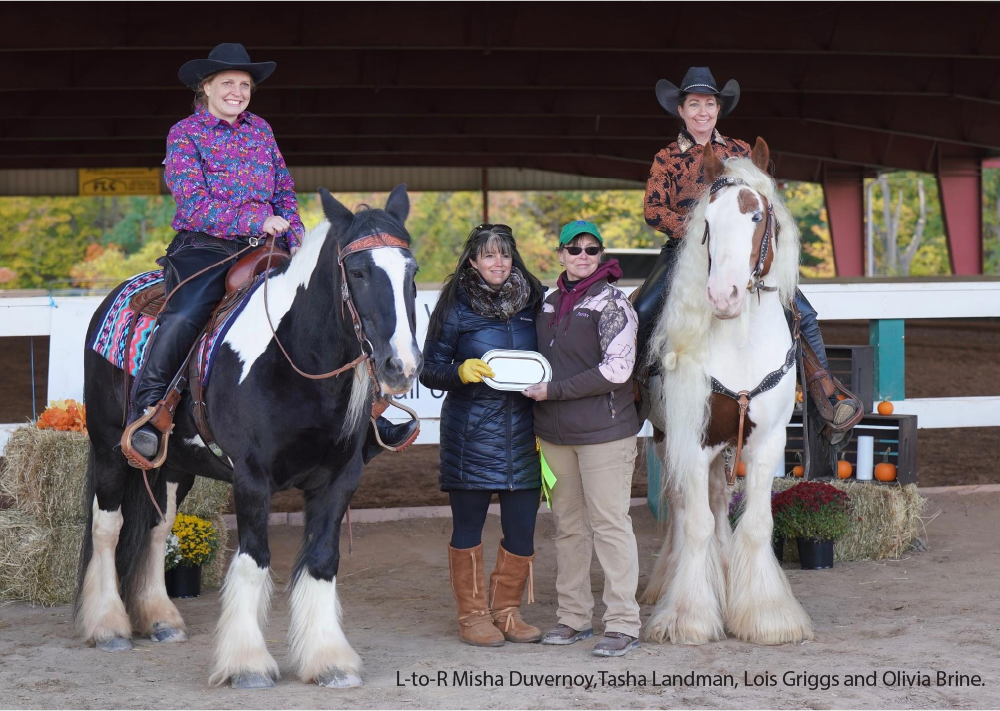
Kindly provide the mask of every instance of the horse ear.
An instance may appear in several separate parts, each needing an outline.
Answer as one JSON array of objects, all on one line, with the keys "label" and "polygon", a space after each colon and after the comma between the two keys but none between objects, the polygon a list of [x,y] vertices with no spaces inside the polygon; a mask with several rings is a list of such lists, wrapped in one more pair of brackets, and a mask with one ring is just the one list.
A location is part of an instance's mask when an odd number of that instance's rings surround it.
[{"label": "horse ear", "polygon": [[710,184],[714,182],[724,172],[725,168],[723,163],[720,158],[716,155],[710,144],[705,147],[703,165],[705,181]]},{"label": "horse ear", "polygon": [[331,225],[337,229],[338,234],[343,235],[353,221],[354,217],[352,212],[335,198],[331,194],[326,188],[320,187],[319,191],[325,216],[330,221]]},{"label": "horse ear", "polygon": [[385,211],[389,214],[398,219],[401,223],[405,223],[407,217],[409,212],[410,206],[405,183],[396,186],[390,194],[386,202]]},{"label": "horse ear", "polygon": [[764,139],[758,136],[755,144],[751,152],[751,160],[754,165],[763,172],[767,173],[769,168],[770,160],[769,148]]}]

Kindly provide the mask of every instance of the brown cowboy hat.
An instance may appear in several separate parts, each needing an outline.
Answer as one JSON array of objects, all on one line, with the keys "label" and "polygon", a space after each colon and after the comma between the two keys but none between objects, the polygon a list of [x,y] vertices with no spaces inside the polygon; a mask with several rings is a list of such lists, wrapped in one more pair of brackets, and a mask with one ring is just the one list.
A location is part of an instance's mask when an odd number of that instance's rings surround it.
[{"label": "brown cowboy hat", "polygon": [[679,87],[664,79],[659,80],[655,87],[656,97],[661,106],[669,113],[675,116],[679,116],[677,109],[681,94],[693,93],[715,95],[720,97],[721,103],[720,118],[727,116],[737,105],[740,95],[740,87],[737,81],[733,79],[729,80],[720,92],[716,82],[708,67],[690,67],[687,72]]},{"label": "brown cowboy hat", "polygon": [[178,77],[185,85],[193,89],[197,89],[198,85],[205,77],[218,72],[228,70],[235,70],[247,72],[252,78],[255,84],[261,83],[273,72],[276,66],[276,62],[261,62],[253,63],[243,45],[238,43],[223,43],[216,46],[209,54],[207,59],[196,59],[188,61],[178,70]]}]

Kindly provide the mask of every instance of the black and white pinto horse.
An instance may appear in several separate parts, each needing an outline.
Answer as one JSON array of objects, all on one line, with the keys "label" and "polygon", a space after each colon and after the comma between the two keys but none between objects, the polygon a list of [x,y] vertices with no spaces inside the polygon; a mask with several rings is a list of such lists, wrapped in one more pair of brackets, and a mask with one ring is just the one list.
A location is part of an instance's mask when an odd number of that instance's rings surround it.
[{"label": "black and white pinto horse", "polygon": [[[147,493],[140,471],[128,467],[119,447],[122,431],[121,371],[90,348],[85,352],[85,390],[91,446],[87,473],[90,519],[82,550],[75,614],[77,629],[87,642],[107,651],[129,650],[134,630],[159,642],[187,640],[185,624],[164,587],[164,546],[178,507],[199,475],[232,482],[238,527],[238,547],[224,581],[210,682],[242,688],[270,687],[280,673],[263,636],[272,592],[268,538],[269,503],[273,492],[295,487],[304,491],[306,506],[303,545],[292,572],[289,637],[292,660],[301,680],[334,687],[359,686],[361,660],[344,635],[336,590],[341,522],[362,475],[362,451],[375,388],[388,395],[406,392],[422,370],[422,357],[415,339],[415,260],[407,247],[411,240],[404,226],[410,205],[403,184],[391,192],[384,210],[362,207],[356,215],[321,189],[326,221],[310,233],[289,263],[271,276],[267,285],[268,314],[287,359],[269,329],[265,312],[265,289],[257,289],[229,331],[218,353],[206,394],[208,418],[219,446],[234,464],[231,470],[207,448],[196,430],[187,394],[178,409],[167,460],[155,474],[152,490],[165,519],[160,519]],[[288,358],[307,373],[324,373],[356,359],[364,351],[372,357],[334,378],[313,380],[295,373]],[[352,252],[348,246],[373,235],[394,245]],[[351,295],[364,332],[356,333],[344,299]],[[89,342],[117,289],[105,301],[90,324]],[[346,250],[341,271],[337,257]]]}]

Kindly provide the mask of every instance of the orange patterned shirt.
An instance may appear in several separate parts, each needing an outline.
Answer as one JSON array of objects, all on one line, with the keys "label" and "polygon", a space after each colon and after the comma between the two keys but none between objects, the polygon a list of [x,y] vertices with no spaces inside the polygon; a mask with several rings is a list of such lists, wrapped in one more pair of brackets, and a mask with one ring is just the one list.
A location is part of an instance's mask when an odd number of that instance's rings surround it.
[{"label": "orange patterned shirt", "polygon": [[[656,154],[648,177],[644,203],[644,215],[647,224],[670,238],[679,239],[684,236],[683,225],[688,212],[701,196],[706,188],[703,171],[703,158],[704,146],[697,144],[688,132],[682,129],[675,141]],[[750,157],[751,146],[741,140],[723,137],[716,128],[709,144],[719,158],[740,157]]]}]

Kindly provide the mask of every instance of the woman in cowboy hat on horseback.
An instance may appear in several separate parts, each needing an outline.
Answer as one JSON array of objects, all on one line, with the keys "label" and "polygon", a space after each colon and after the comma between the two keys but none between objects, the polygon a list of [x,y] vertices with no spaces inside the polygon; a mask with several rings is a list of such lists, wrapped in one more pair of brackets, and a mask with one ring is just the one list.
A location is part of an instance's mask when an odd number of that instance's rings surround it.
[{"label": "woman in cowboy hat on horseback", "polygon": [[[665,234],[667,239],[650,274],[633,297],[639,320],[638,346],[642,355],[669,288],[669,276],[684,232],[683,227],[688,211],[707,189],[703,169],[704,151],[711,150],[720,158],[749,157],[752,148],[743,141],[723,136],[716,127],[718,119],[730,115],[740,99],[740,88],[736,80],[729,80],[720,91],[708,67],[691,67],[687,72],[679,87],[663,79],[656,83],[655,91],[658,102],[669,114],[679,117],[683,123],[676,140],[656,154],[648,178],[644,203],[644,214],[647,224]],[[824,433],[833,445],[841,442],[863,413],[860,402],[843,388],[831,375],[815,310],[801,292],[796,290],[795,306],[801,317],[800,325],[806,374],[810,393],[825,424]],[[836,398],[838,390],[847,395],[843,401]]]},{"label": "woman in cowboy hat on horseback", "polygon": [[[253,91],[275,70],[275,62],[252,62],[245,48],[239,43],[224,43],[215,47],[206,58],[187,61],[177,73],[180,80],[195,92],[194,113],[173,126],[168,133],[164,177],[178,208],[171,225],[178,233],[161,259],[167,299],[132,390],[130,420],[132,451],[124,452],[128,458],[137,454],[149,461],[155,459],[163,433],[148,422],[136,428],[136,421],[151,409],[159,410],[169,384],[183,364],[189,350],[214,309],[225,294],[225,278],[236,254],[267,235],[294,255],[304,235],[292,179],[268,122],[247,110]],[[379,417],[379,432],[383,442],[392,445],[405,441],[417,425],[415,421],[396,426]],[[380,450],[370,433],[365,452],[365,461]]]}]

